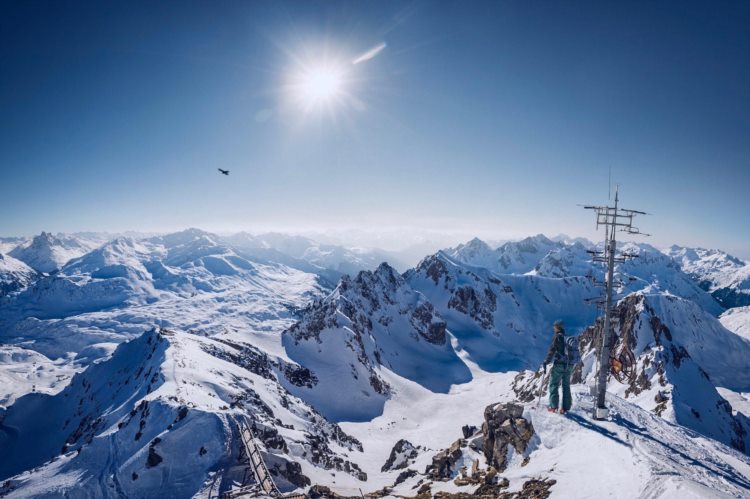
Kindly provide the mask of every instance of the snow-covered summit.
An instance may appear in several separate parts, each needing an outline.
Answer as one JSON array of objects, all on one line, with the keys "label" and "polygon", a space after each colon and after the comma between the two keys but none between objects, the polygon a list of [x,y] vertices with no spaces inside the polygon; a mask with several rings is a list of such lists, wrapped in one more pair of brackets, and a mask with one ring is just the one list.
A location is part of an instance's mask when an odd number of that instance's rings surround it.
[{"label": "snow-covered summit", "polygon": [[[433,391],[444,392],[453,384],[469,381],[469,371],[453,350],[446,334],[446,323],[422,295],[412,289],[392,267],[383,263],[374,272],[362,271],[354,278],[344,276],[334,292],[322,301],[316,302],[303,312],[301,321],[283,333],[283,341],[288,357],[311,369],[320,381],[316,387],[289,389],[309,402],[325,415],[335,421],[370,419],[381,413],[385,402],[391,394],[385,370],[419,384]],[[343,390],[350,395],[342,399],[339,395]]]},{"label": "snow-covered summit", "polygon": [[691,275],[724,306],[728,308],[750,305],[750,264],[725,252],[714,249],[690,248],[674,245],[663,252],[673,258],[679,263],[683,270]]},{"label": "snow-covered summit", "polygon": [[30,285],[38,276],[37,272],[21,261],[10,256],[0,253],[0,297],[12,292],[18,291]]},{"label": "snow-covered summit", "polygon": [[[750,449],[750,419],[743,415],[734,416],[731,405],[716,391],[718,386],[738,391],[750,391],[750,372],[745,368],[750,351],[750,341],[726,330],[716,318],[702,310],[693,302],[673,296],[638,292],[630,295],[619,303],[613,312],[616,337],[614,351],[617,356],[622,349],[630,350],[636,358],[636,376],[630,383],[623,385],[612,380],[609,387],[610,391],[670,421],[681,425],[747,453]],[[584,354],[584,377],[589,373],[589,382],[593,383],[593,374],[589,371],[593,363],[592,339],[601,332],[602,322],[598,321],[593,327],[587,329],[581,337]]]},{"label": "snow-covered summit", "polygon": [[550,252],[555,249],[560,248],[563,244],[551,240],[542,234],[526,238],[517,242],[510,242],[506,243],[497,249],[499,256],[499,270],[504,273],[522,274],[533,270],[540,260]]},{"label": "snow-covered summit", "polygon": [[155,250],[131,238],[119,237],[106,243],[100,247],[78,258],[71,261],[63,267],[62,273],[66,275],[78,275],[89,274],[94,278],[106,278],[125,275],[132,270],[140,279],[148,279],[148,272],[143,263],[151,258]]},{"label": "snow-covered summit", "polygon": [[590,280],[577,276],[554,279],[533,275],[502,275],[454,260],[445,252],[441,251],[422,260],[416,268],[405,272],[405,278],[411,287],[425,295],[448,324],[448,329],[455,337],[462,350],[485,371],[521,370],[542,361],[548,344],[552,323],[559,319],[565,320],[571,331],[582,329],[596,318],[596,308],[584,301],[596,292]]},{"label": "snow-covered summit", "polygon": [[93,249],[97,245],[85,240],[60,234],[56,236],[47,232],[43,232],[33,238],[29,243],[18,246],[11,251],[10,255],[22,261],[39,272],[51,273],[56,271],[69,261],[84,254]]},{"label": "snow-covered summit", "polygon": [[490,247],[487,243],[476,237],[466,243],[461,244],[454,248],[445,250],[445,253],[455,260],[474,266],[488,268],[494,268],[497,266],[499,257],[495,250]]},{"label": "snow-covered summit", "polygon": [[453,248],[444,250],[446,254],[458,262],[476,267],[481,267],[500,274],[523,274],[533,270],[540,260],[546,256],[550,251],[564,247],[564,243],[552,241],[542,234],[516,241],[510,241],[493,250],[489,245],[477,238]]}]

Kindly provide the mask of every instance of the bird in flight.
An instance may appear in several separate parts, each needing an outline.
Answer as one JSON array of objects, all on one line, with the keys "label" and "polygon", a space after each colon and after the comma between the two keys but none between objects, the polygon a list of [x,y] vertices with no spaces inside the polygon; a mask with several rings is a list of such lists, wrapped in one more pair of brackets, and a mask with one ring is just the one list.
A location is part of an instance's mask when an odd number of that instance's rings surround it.
[{"label": "bird in flight", "polygon": [[220,168],[218,168],[218,171],[223,174],[228,176],[229,174],[229,170],[224,170]]}]

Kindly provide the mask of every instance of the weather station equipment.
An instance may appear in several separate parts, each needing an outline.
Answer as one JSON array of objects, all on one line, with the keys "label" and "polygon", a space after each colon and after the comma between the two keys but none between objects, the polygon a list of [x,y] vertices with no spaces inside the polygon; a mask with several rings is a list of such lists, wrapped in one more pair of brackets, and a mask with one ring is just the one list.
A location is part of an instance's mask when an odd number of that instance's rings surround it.
[{"label": "weather station equipment", "polygon": [[633,226],[633,221],[636,215],[647,215],[641,211],[619,208],[619,185],[615,188],[614,206],[584,206],[585,209],[593,210],[597,217],[596,222],[597,230],[602,225],[605,230],[605,242],[603,251],[590,251],[593,261],[606,264],[605,296],[602,304],[604,309],[604,321],[601,338],[599,343],[598,362],[598,370],[596,376],[595,393],[596,399],[593,411],[593,418],[598,420],[607,419],[609,415],[609,410],[606,405],[606,392],[608,376],[610,372],[619,382],[628,379],[634,374],[634,360],[630,351],[626,348],[621,348],[615,357],[611,356],[613,336],[612,327],[612,301],[614,282],[614,268],[616,264],[638,256],[637,254],[617,253],[616,232],[649,236]]}]

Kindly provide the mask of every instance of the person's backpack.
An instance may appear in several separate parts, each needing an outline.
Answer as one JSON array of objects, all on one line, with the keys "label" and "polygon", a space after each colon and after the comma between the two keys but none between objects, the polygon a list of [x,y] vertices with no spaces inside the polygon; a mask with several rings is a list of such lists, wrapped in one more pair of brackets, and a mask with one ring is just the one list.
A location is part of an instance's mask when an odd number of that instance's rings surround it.
[{"label": "person's backpack", "polygon": [[568,365],[573,366],[581,361],[581,356],[579,346],[579,338],[572,336],[567,336],[564,340],[564,351],[565,361]]}]

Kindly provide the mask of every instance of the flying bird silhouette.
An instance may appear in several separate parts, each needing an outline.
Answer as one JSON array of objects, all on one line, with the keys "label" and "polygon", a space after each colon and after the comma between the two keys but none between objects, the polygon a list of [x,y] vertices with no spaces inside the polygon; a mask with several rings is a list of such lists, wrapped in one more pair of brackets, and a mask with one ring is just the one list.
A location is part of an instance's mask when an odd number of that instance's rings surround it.
[{"label": "flying bird silhouette", "polygon": [[229,174],[229,170],[224,170],[220,168],[218,168],[218,171],[223,174],[228,176]]}]

